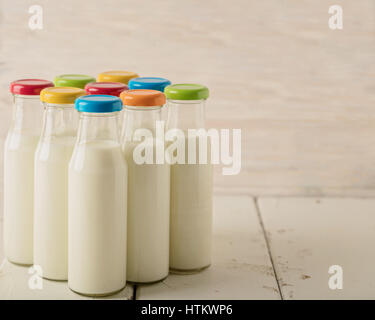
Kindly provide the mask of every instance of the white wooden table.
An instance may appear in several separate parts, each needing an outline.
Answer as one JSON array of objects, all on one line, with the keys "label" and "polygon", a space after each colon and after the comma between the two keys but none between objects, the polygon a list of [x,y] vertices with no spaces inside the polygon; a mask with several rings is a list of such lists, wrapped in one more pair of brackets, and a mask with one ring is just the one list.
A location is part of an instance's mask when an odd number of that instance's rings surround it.
[{"label": "white wooden table", "polygon": [[[375,252],[372,245],[375,241],[375,199],[337,198],[263,198],[255,199],[245,195],[239,196],[216,195],[214,201],[215,209],[213,263],[211,267],[200,274],[184,276],[180,275],[171,275],[161,283],[133,288],[129,286],[116,296],[110,297],[117,299],[312,299],[375,299],[375,280],[372,276],[375,262]],[[65,282],[43,281],[43,290],[30,290],[28,286],[30,275],[26,267],[15,266],[5,261],[0,269],[0,299],[80,299],[85,298],[70,291]],[[331,276],[327,271],[331,265],[339,265],[343,271],[343,289],[330,290],[328,283]],[[4,256],[0,248],[0,257],[2,262]]]}]

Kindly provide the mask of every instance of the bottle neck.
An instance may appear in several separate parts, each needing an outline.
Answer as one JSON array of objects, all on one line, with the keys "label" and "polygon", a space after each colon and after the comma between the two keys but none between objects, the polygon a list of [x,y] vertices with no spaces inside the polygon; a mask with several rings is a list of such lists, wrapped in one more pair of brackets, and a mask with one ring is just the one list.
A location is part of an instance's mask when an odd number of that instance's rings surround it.
[{"label": "bottle neck", "polygon": [[176,128],[184,130],[193,129],[199,129],[205,127],[205,118],[204,114],[205,110],[205,100],[190,101],[180,100],[168,100],[167,107],[168,105],[168,116],[166,125],[167,129],[174,129]]},{"label": "bottle neck", "polygon": [[44,116],[42,133],[41,138],[43,140],[49,140],[53,138],[65,138],[63,137],[71,138],[75,137],[77,132],[78,120],[78,116],[77,112],[74,108],[73,104],[62,105],[44,104]]},{"label": "bottle neck", "polygon": [[13,115],[12,119],[11,130],[22,133],[39,136],[42,128],[43,110],[39,95],[33,96],[13,95]]},{"label": "bottle neck", "polygon": [[83,143],[87,143],[95,141],[112,141],[119,142],[118,124],[118,120],[119,112],[103,113],[88,113],[82,112],[79,116],[78,137],[77,144]]},{"label": "bottle neck", "polygon": [[123,128],[123,132],[122,134],[123,140],[127,141],[131,141],[133,137],[134,131],[138,129],[147,129],[151,131],[153,135],[155,134],[156,122],[161,120],[161,106],[149,107],[134,107],[126,106],[124,110],[125,124]]}]

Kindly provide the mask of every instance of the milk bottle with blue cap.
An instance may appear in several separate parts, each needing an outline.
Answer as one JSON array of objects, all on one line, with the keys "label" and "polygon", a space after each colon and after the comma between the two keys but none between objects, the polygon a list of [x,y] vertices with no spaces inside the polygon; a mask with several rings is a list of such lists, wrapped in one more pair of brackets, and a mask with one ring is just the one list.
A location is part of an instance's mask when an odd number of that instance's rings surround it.
[{"label": "milk bottle with blue cap", "polygon": [[122,102],[118,97],[106,95],[90,95],[78,98],[75,104],[80,114],[77,140],[69,167],[69,217],[68,232],[69,236],[68,255],[68,285],[72,290],[86,295],[97,296],[112,294],[124,288],[126,283],[127,197],[127,166],[119,142],[117,123],[118,114],[122,107]]}]

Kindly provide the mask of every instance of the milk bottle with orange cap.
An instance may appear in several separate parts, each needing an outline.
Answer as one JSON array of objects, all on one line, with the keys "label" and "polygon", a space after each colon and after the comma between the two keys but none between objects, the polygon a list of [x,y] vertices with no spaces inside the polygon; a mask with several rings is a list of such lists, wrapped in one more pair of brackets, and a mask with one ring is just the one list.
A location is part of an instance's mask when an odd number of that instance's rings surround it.
[{"label": "milk bottle with orange cap", "polygon": [[[122,144],[128,166],[128,234],[127,257],[127,280],[136,283],[150,283],[162,280],[168,275],[169,265],[169,206],[170,184],[170,166],[166,162],[158,164],[156,160],[156,148],[163,145],[163,141],[158,140],[155,133],[157,122],[160,118],[161,108],[165,103],[165,97],[163,93],[155,90],[131,90],[123,92],[120,96],[125,108],[125,129]],[[144,132],[150,134],[141,142],[136,134]],[[142,159],[142,149],[147,150],[148,158]]]}]

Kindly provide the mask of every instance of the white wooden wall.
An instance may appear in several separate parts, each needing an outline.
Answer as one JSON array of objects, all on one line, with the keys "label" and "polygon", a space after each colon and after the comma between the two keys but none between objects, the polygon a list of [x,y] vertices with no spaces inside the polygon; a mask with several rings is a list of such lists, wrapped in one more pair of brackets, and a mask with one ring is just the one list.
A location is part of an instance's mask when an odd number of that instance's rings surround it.
[{"label": "white wooden wall", "polygon": [[[375,2],[371,0],[263,0],[234,0],[178,1],[172,0],[108,1],[90,0],[49,1],[45,0],[1,0],[0,37],[0,138],[4,138],[9,123],[11,107],[7,84],[13,79],[29,77],[52,78],[59,73],[83,73],[95,75],[104,70],[121,69],[136,71],[141,75],[166,77],[175,82],[197,82],[205,84],[212,90],[207,109],[208,124],[212,127],[242,129],[242,173],[236,176],[222,176],[218,166],[215,184],[218,193],[244,193],[252,195],[297,195],[374,196],[375,190]],[[344,30],[334,32],[328,28],[328,7],[338,3],[344,8]],[[28,27],[29,5],[40,4],[44,10],[44,30],[32,32]]]}]

